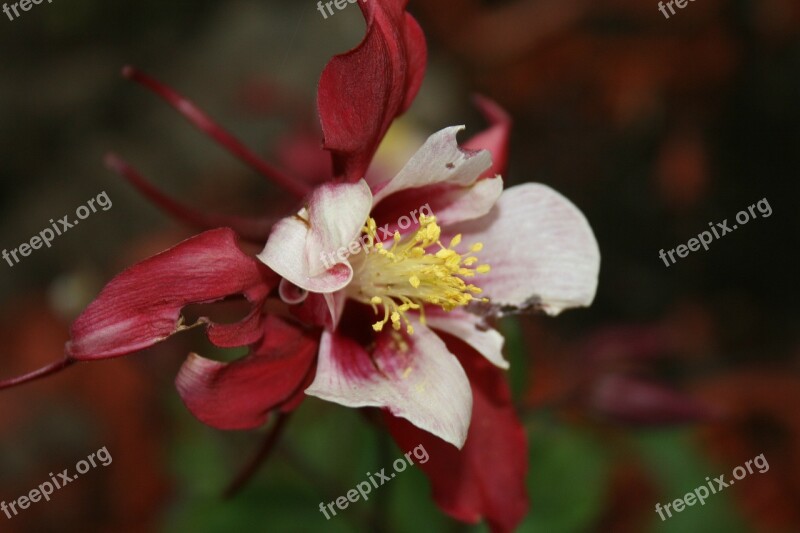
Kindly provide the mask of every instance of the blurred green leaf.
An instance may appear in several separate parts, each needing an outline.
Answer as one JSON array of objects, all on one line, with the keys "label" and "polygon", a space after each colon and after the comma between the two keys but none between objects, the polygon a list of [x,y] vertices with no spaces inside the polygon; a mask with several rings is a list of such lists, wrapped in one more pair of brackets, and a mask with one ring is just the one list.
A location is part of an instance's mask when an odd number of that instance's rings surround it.
[{"label": "blurred green leaf", "polygon": [[649,466],[660,485],[663,493],[662,501],[653,503],[653,531],[660,533],[701,533],[716,532],[735,533],[749,531],[743,524],[743,520],[730,500],[731,493],[723,491],[710,495],[703,506],[697,504],[686,507],[679,513],[672,512],[672,517],[661,520],[655,510],[656,503],[666,504],[684,496],[699,486],[707,484],[706,475],[711,479],[725,473],[727,479],[731,474],[711,464],[698,452],[687,430],[675,431],[652,431],[639,434],[635,440],[645,463]]},{"label": "blurred green leaf", "polygon": [[599,443],[590,436],[576,429],[555,425],[538,425],[528,431],[530,464],[528,478],[528,486],[531,502],[531,510],[519,530],[523,533],[569,533],[586,531],[602,510],[608,475],[608,460]]},{"label": "blurred green leaf", "polygon": [[[398,474],[391,482],[381,489],[391,491],[391,500],[389,514],[392,531],[400,532],[415,531],[446,531],[453,525],[453,520],[443,514],[436,506],[432,499],[430,486],[425,476],[419,468],[415,465]],[[398,449],[398,457],[401,455]]]},{"label": "blurred green leaf", "polygon": [[509,317],[502,319],[499,325],[499,329],[505,339],[504,352],[510,363],[510,369],[508,373],[508,377],[513,396],[514,398],[518,398],[524,393],[528,380],[528,349],[525,344],[522,332],[522,327],[519,321],[516,317]]}]

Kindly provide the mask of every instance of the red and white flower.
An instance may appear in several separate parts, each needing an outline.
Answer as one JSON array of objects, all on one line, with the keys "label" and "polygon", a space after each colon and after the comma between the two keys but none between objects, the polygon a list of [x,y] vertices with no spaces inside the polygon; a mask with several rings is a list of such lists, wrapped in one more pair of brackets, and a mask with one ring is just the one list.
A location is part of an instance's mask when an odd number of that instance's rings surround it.
[{"label": "red and white flower", "polygon": [[[333,171],[330,181],[310,191],[307,183],[293,179],[261,160],[181,95],[130,67],[123,74],[156,92],[194,124],[254,168],[304,200],[296,212],[268,229],[265,221],[202,213],[165,196],[116,156],[109,157],[107,164],[174,216],[208,230],[130,268],[115,277],[74,322],[63,360],[21,377],[0,382],[0,390],[49,375],[74,364],[120,356],[148,348],[191,326],[204,326],[210,342],[221,348],[248,346],[248,355],[229,364],[190,354],[175,382],[186,407],[200,420],[222,430],[260,427],[272,413],[288,413],[308,394],[352,407],[383,407],[388,428],[403,449],[423,443],[432,459],[421,466],[431,480],[434,499],[447,514],[469,523],[485,518],[495,532],[512,530],[525,515],[527,455],[524,432],[515,415],[504,374],[503,339],[487,320],[508,313],[539,309],[554,315],[565,309],[589,305],[595,294],[599,264],[598,245],[584,216],[568,200],[542,184],[523,184],[502,191],[511,120],[497,105],[482,99],[477,103],[492,126],[459,147],[455,139],[460,127],[447,128],[432,135],[397,175],[387,181],[370,169],[376,150],[392,122],[410,106],[423,80],[427,50],[421,28],[405,10],[407,0],[359,3],[367,21],[366,37],[356,49],[333,58],[322,74],[318,94],[320,120]],[[240,295],[249,303],[249,313],[238,322],[224,325],[203,317],[194,325],[185,325],[181,310],[189,304],[207,304]],[[361,238],[367,248],[329,266],[320,258]],[[239,238],[263,245],[267,244],[257,258],[242,252]],[[417,214],[413,225],[394,223],[424,205],[434,214]]]},{"label": "red and white flower", "polygon": [[[321,342],[316,377],[306,393],[352,407],[382,407],[460,448],[466,440],[472,409],[472,397],[466,372],[435,331],[456,335],[498,368],[509,367],[502,354],[503,337],[484,321],[488,316],[538,308],[555,315],[565,308],[589,305],[595,294],[600,255],[592,231],[582,214],[564,197],[542,184],[525,184],[503,191],[501,176],[481,177],[492,165],[489,151],[464,151],[455,142],[460,127],[450,127],[434,134],[391,181],[370,185],[365,181],[325,184],[314,191],[299,212],[278,222],[258,259],[297,288],[324,297],[329,314]],[[371,214],[405,212],[415,219],[420,205],[429,206],[435,216],[423,214],[404,232],[396,221],[381,228]],[[366,248],[331,266],[320,260],[334,250],[345,249],[362,238]],[[343,314],[354,308],[371,308],[377,315],[370,318],[365,309],[356,309],[362,331],[352,324],[340,329]]]}]

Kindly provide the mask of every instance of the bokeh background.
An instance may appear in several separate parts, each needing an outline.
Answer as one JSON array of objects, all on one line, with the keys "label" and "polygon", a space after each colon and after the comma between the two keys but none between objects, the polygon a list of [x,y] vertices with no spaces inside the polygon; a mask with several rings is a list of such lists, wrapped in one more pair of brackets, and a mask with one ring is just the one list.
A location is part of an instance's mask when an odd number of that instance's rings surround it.
[{"label": "bokeh background", "polygon": [[[583,210],[595,231],[603,257],[596,304],[553,319],[539,316],[503,319],[512,388],[529,437],[531,511],[520,532],[800,532],[800,338],[798,334],[798,172],[800,157],[800,7],[796,0],[702,0],[665,19],[654,1],[516,0],[412,0],[410,8],[427,33],[431,56],[426,81],[414,106],[389,137],[390,148],[412,146],[443,126],[464,123],[473,134],[485,126],[469,97],[478,92],[501,103],[515,119],[508,182],[542,181],[562,192]],[[331,56],[358,43],[364,23],[354,5],[324,20],[311,0],[192,2],[57,0],[35,6],[14,22],[0,16],[0,248],[14,248],[104,190],[114,203],[13,267],[0,262],[0,377],[20,374],[61,357],[69,323],[116,272],[195,233],[171,220],[102,166],[103,155],[114,149],[170,194],[200,209],[251,215],[283,215],[294,207],[267,183],[196,131],[161,101],[118,75],[123,64],[134,64],[187,95],[261,154],[301,174],[321,171],[310,154],[318,141],[314,99],[318,75]],[[72,368],[65,374],[0,394],[0,500],[11,501],[104,445],[114,459],[9,521],[0,514],[0,531],[70,531],[485,531],[451,522],[434,507],[424,475],[413,468],[328,522],[318,510],[319,501],[331,501],[401,454],[361,413],[310,399],[302,406],[267,463],[239,497],[222,501],[220,492],[259,447],[263,432],[217,432],[198,423],[182,406],[171,383],[188,350],[218,357],[197,332],[190,332],[137,356]],[[771,466],[663,523],[653,510],[762,453]],[[758,219],[667,268],[657,256],[766,197],[773,216]]]}]

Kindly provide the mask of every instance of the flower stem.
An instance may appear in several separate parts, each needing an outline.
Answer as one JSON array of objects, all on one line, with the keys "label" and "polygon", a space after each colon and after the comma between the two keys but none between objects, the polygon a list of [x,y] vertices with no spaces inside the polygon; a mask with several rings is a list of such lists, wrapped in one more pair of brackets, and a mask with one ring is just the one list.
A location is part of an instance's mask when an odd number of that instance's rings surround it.
[{"label": "flower stem", "polygon": [[241,490],[257,471],[263,462],[268,458],[284,429],[292,413],[279,413],[274,425],[269,431],[265,440],[255,456],[246,464],[244,468],[230,483],[223,493],[223,498],[228,499],[233,497]]}]

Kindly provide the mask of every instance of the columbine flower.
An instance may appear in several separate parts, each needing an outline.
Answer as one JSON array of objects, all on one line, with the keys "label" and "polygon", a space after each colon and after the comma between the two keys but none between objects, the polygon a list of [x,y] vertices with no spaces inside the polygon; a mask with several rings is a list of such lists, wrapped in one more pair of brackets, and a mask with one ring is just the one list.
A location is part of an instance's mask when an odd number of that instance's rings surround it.
[{"label": "columbine flower", "polygon": [[[259,259],[297,288],[325,299],[328,314],[322,338],[315,380],[305,393],[353,407],[380,406],[460,448],[465,442],[473,407],[468,379],[456,358],[434,331],[455,335],[499,368],[509,367],[502,354],[503,337],[484,321],[489,316],[538,307],[554,315],[568,307],[589,305],[594,295],[600,256],[592,233],[582,214],[562,196],[541,184],[524,184],[502,192],[502,178],[495,176],[479,179],[492,165],[489,151],[462,151],[456,143],[457,126],[435,133],[392,180],[370,186],[367,182],[327,184],[315,190],[298,213],[277,223]],[[321,258],[363,241],[364,249],[329,267]],[[375,213],[405,213],[403,224],[395,221],[378,226]],[[409,218],[418,221],[405,231]],[[420,205],[430,212],[418,215]],[[353,312],[353,321],[342,316]]]},{"label": "columbine flower", "polygon": [[[259,258],[283,279],[281,293],[300,310],[296,313],[326,326],[322,333],[315,378],[305,393],[352,407],[386,407],[388,427],[402,448],[421,442],[436,452],[436,460],[420,466],[430,477],[436,502],[450,515],[470,523],[485,517],[495,531],[510,531],[528,511],[524,477],[527,466],[525,435],[511,404],[511,396],[500,369],[509,368],[502,354],[503,337],[486,322],[488,317],[539,308],[550,314],[591,303],[596,287],[600,252],[584,216],[562,196],[542,184],[524,184],[504,191],[488,151],[461,150],[456,143],[457,126],[435,133],[391,181],[326,184],[314,191],[298,213],[277,223]],[[333,266],[324,261],[343,249],[358,251]],[[500,117],[498,109],[483,101],[489,116]],[[499,154],[505,142],[488,143]],[[418,223],[402,230],[416,213]],[[363,242],[363,249],[349,248],[352,242]]]},{"label": "columbine flower", "polygon": [[[248,356],[226,364],[191,353],[175,381],[184,404],[202,421],[219,429],[247,429],[261,426],[272,413],[289,413],[309,394],[354,407],[383,407],[390,432],[404,450],[423,443],[433,459],[420,466],[431,479],[434,499],[445,512],[462,521],[476,522],[485,516],[494,531],[512,530],[528,510],[524,480],[527,466],[524,431],[515,415],[503,373],[502,338],[485,320],[492,316],[538,308],[553,315],[566,308],[590,304],[596,288],[599,254],[593,234],[582,214],[562,196],[543,185],[523,184],[503,192],[501,175],[506,162],[510,121],[500,108],[484,99],[477,102],[492,126],[458,148],[455,127],[436,132],[396,176],[386,182],[369,166],[392,121],[410,106],[422,82],[427,52],[421,28],[405,10],[406,0],[358,3],[367,18],[367,34],[358,48],[334,58],[323,71],[317,99],[326,148],[331,153],[334,180],[313,190],[261,160],[182,96],[131,67],[123,74],[156,92],[194,124],[254,168],[306,201],[294,216],[281,220],[268,232],[268,221],[201,213],[167,197],[114,155],[106,163],[171,214],[198,227],[212,228],[126,270],[113,279],[74,322],[63,360],[26,375],[0,383],[1,389],[52,374],[76,363],[116,357],[147,348],[189,327],[203,326],[211,343],[221,348],[248,346]],[[180,312],[188,304],[209,303],[240,295],[249,303],[249,313],[237,323],[221,324],[204,317],[187,326]],[[359,236],[367,249],[328,265],[320,259],[348,245]],[[258,260],[239,249],[238,237],[262,244],[270,235]],[[394,223],[417,208],[414,224]],[[285,416],[279,415],[274,431],[284,428]]]}]

